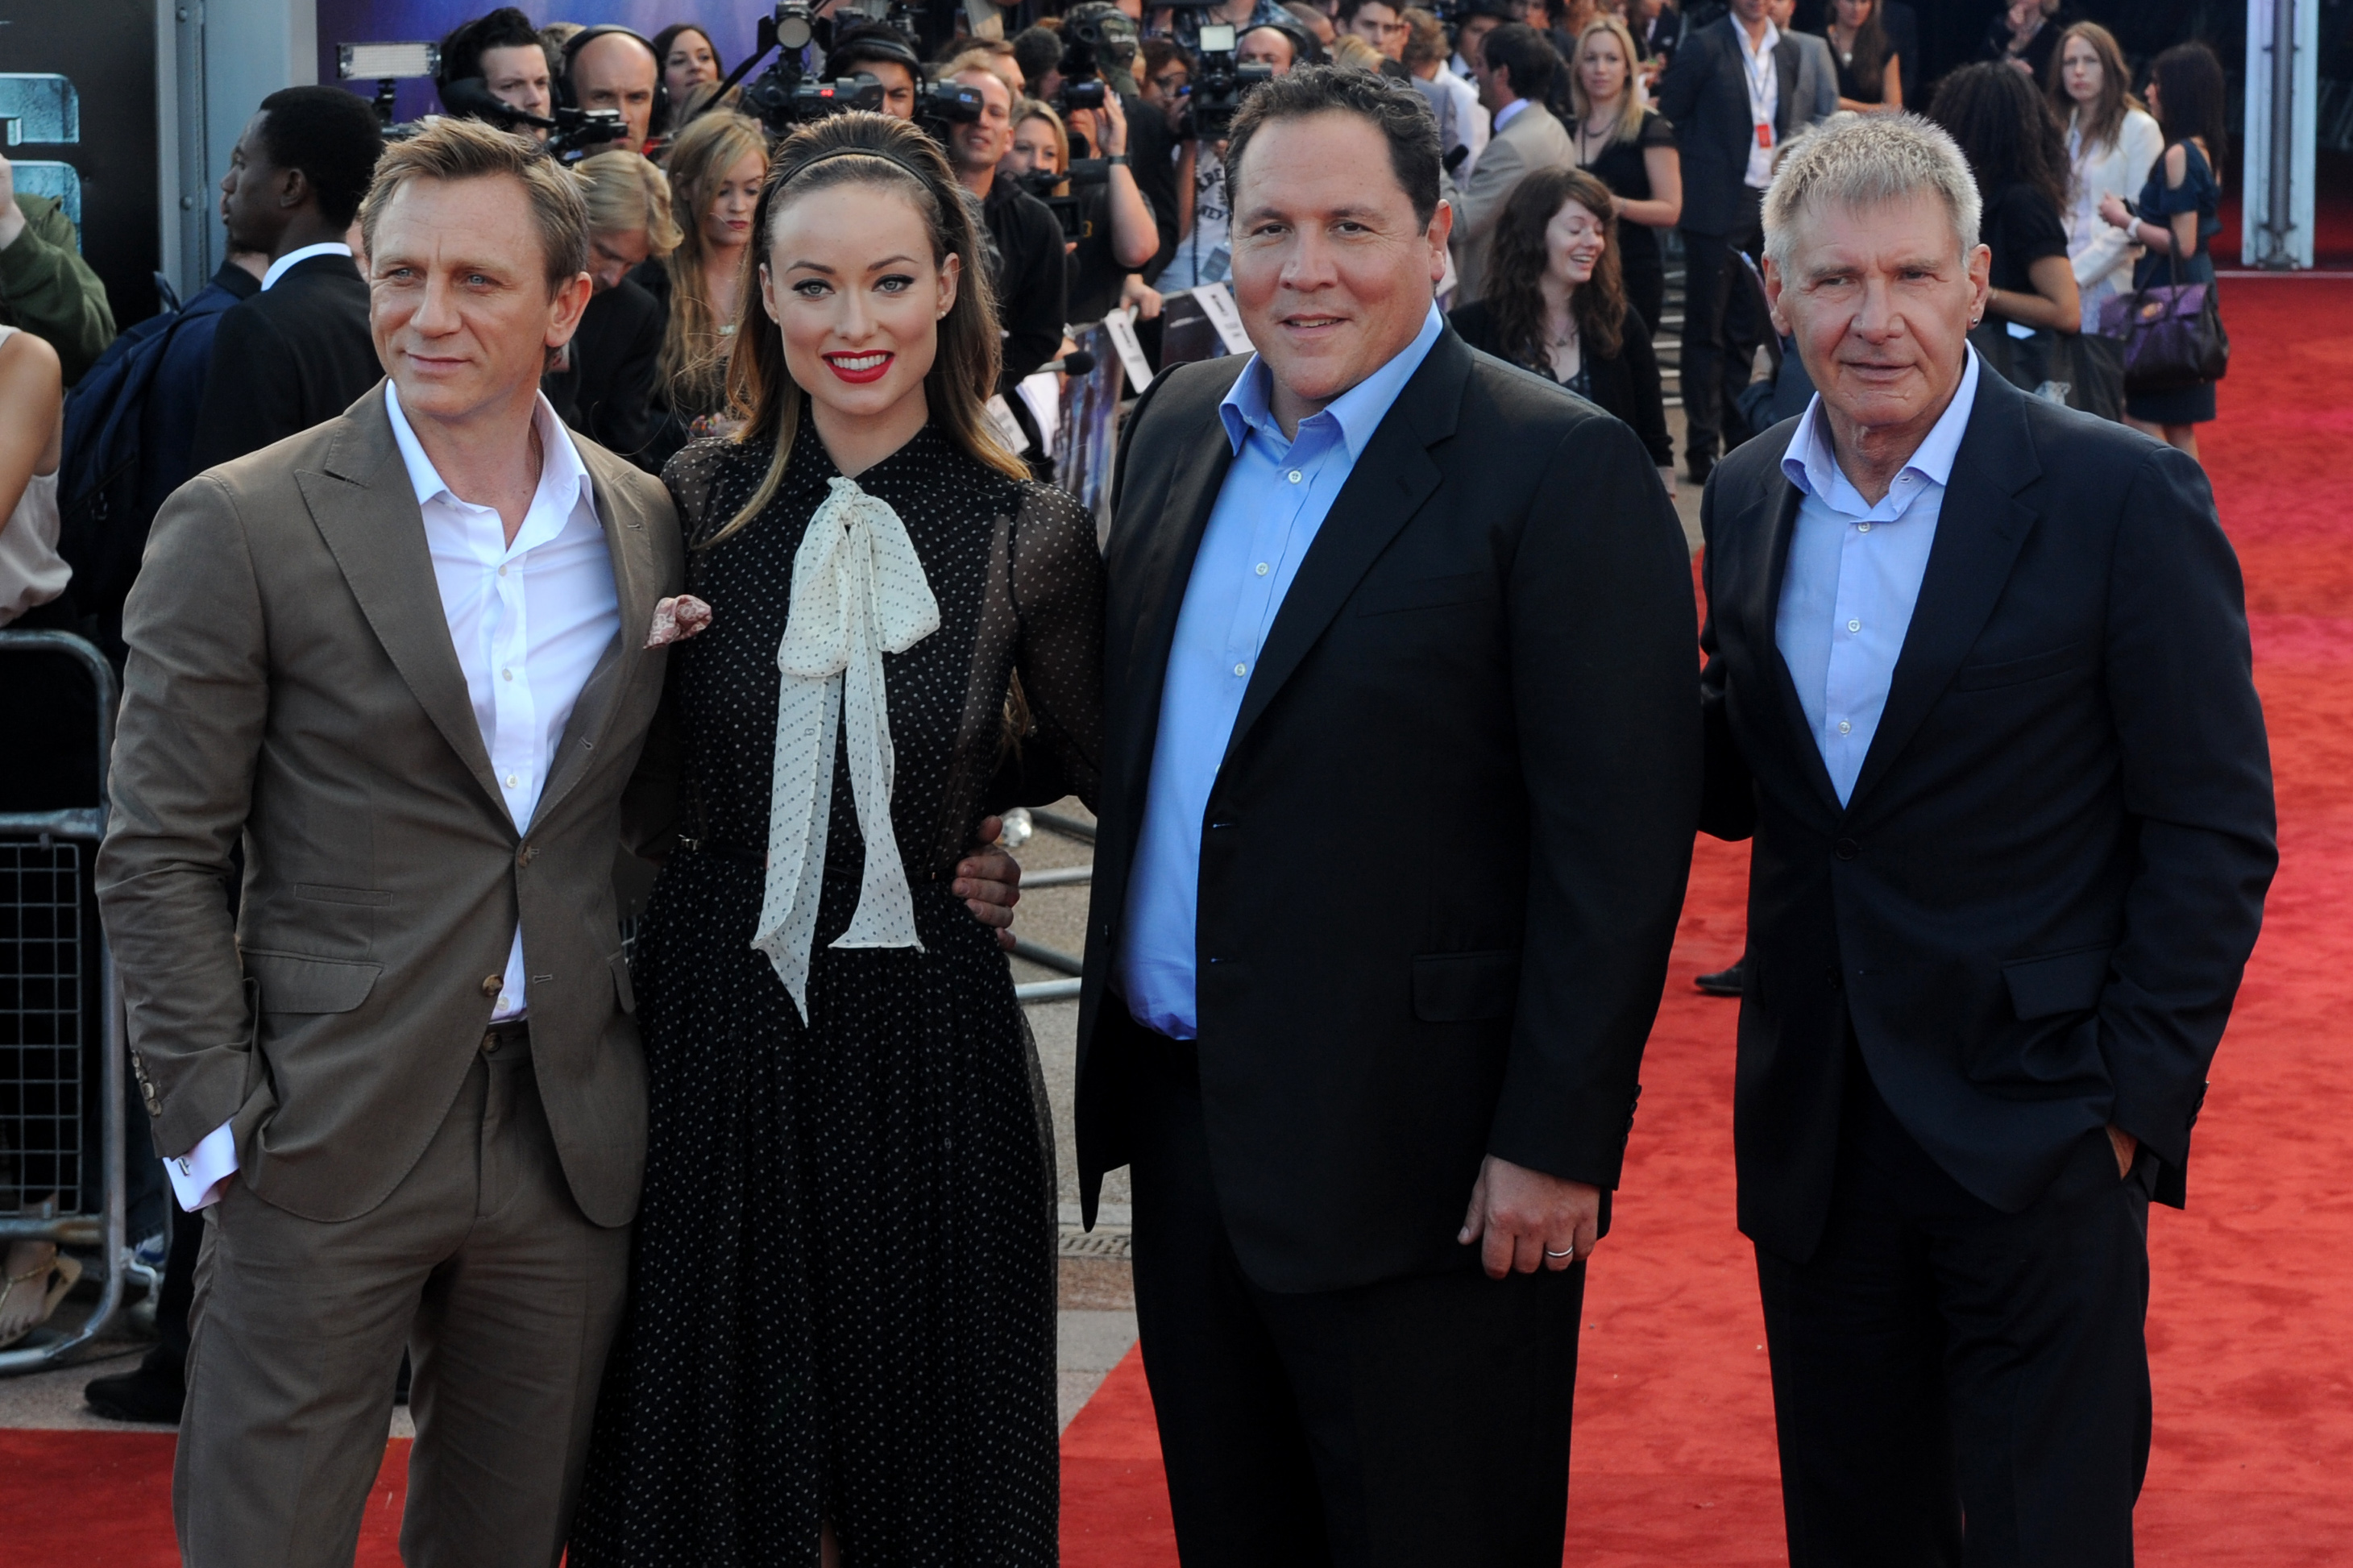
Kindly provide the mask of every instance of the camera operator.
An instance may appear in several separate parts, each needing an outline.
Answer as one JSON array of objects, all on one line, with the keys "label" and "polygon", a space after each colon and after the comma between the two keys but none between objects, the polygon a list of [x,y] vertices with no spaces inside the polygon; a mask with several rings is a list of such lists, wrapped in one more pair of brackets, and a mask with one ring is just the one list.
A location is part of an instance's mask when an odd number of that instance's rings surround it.
[{"label": "camera operator", "polygon": [[881,85],[882,94],[877,111],[905,121],[914,120],[921,74],[920,61],[914,50],[896,30],[880,25],[843,29],[826,58],[827,73],[837,78],[851,78],[862,73],[875,79]]},{"label": "camera operator", "polygon": [[1098,158],[1107,164],[1103,183],[1077,184],[1079,168],[1075,161],[1060,171],[1071,177],[1080,204],[1081,229],[1071,254],[1068,318],[1074,322],[1095,322],[1121,303],[1127,276],[1140,273],[1161,251],[1161,233],[1126,156],[1129,123],[1120,96],[1108,92],[1102,108],[1073,110],[1066,120],[1074,160]]},{"label": "camera operator", "polygon": [[1065,53],[1058,73],[1065,79],[1060,96],[1051,99],[1075,133],[1083,132],[1091,144],[1100,146],[1103,140],[1078,117],[1093,107],[1072,95],[1073,86],[1097,75],[1118,101],[1125,124],[1121,150],[1128,157],[1134,182],[1146,205],[1157,234],[1152,253],[1142,268],[1155,276],[1173,253],[1177,236],[1179,205],[1176,139],[1165,115],[1154,111],[1134,75],[1141,44],[1134,20],[1108,0],[1086,0],[1069,11],[1064,23]]},{"label": "camera operator", "polygon": [[[478,78],[494,99],[541,120],[552,117],[554,92],[547,55],[531,21],[521,10],[509,5],[461,24],[446,37],[440,47],[440,69],[434,81],[448,111],[467,118],[467,111],[450,104],[449,83]],[[516,125],[515,132],[543,142],[548,133],[545,127]]]},{"label": "camera operator", "polygon": [[614,150],[646,153],[659,85],[660,60],[651,42],[624,26],[594,26],[574,35],[564,49],[568,102],[580,109],[614,109],[621,114],[626,132]]},{"label": "camera operator", "polygon": [[945,148],[959,182],[976,202],[996,258],[991,279],[1005,338],[999,390],[1008,390],[1055,356],[1062,333],[1067,293],[1066,256],[1060,226],[1050,208],[1011,179],[996,177],[1012,142],[1012,93],[987,57],[973,51],[947,62],[942,79],[972,87],[983,96],[982,112],[975,121],[950,126]]},{"label": "camera operator", "polygon": [[632,269],[673,253],[682,237],[673,215],[670,185],[663,172],[639,154],[614,151],[586,158],[572,171],[581,185],[588,220],[588,272],[595,289],[574,334],[542,381],[542,389],[564,424],[651,472],[659,470],[653,456],[663,418],[653,395],[667,321],[664,304],[630,276]]},{"label": "camera operator", "polygon": [[1050,103],[1059,96],[1061,85],[1060,64],[1066,47],[1059,29],[1033,25],[1016,35],[1012,40],[1015,59],[1024,78],[1028,98]]},{"label": "camera operator", "polygon": [[[1212,138],[1200,133],[1198,94],[1212,76],[1208,50],[1202,67],[1195,77],[1196,103],[1177,160],[1178,185],[1183,205],[1175,256],[1155,281],[1163,294],[1227,279],[1230,269],[1230,232],[1221,135]],[[1253,27],[1235,40],[1233,68],[1257,67],[1276,77],[1288,75],[1314,47],[1287,14],[1281,22]]]}]

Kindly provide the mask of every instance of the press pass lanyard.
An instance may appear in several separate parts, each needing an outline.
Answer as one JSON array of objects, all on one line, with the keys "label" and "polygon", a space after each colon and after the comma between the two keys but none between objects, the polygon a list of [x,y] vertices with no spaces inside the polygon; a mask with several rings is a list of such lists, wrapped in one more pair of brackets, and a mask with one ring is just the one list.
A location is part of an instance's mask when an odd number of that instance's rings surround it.
[{"label": "press pass lanyard", "polygon": [[1777,91],[1775,60],[1771,46],[1775,40],[1769,35],[1767,46],[1751,54],[1745,31],[1740,34],[1739,44],[1752,114],[1752,121],[1757,147],[1768,150],[1775,144],[1774,124]]}]

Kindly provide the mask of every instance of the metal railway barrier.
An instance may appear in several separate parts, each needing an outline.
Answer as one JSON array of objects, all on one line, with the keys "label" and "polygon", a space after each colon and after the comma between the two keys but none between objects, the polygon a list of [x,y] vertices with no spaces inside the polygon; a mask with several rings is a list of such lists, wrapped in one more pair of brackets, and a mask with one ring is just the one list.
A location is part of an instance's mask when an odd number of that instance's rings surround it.
[{"label": "metal railway barrier", "polygon": [[[1025,1005],[1073,1001],[1080,995],[1082,958],[1016,937],[1012,955],[1069,978],[1017,984],[1017,999]],[[1019,808],[1008,813],[1004,841],[1010,847],[1027,840],[1033,826],[1092,845],[1094,839],[1094,826],[1060,813],[1040,808]],[[1022,874],[1023,891],[1091,884],[1092,866],[1048,868]]]},{"label": "metal railway barrier", "polygon": [[[0,1245],[26,1238],[102,1251],[100,1300],[79,1330],[0,1352],[0,1374],[55,1365],[103,1331],[119,1309],[131,1260],[126,1240],[124,1098],[127,1055],[121,983],[101,930],[86,915],[92,861],[107,824],[106,766],[112,742],[118,688],[112,667],[90,642],[60,631],[0,629],[0,657],[48,651],[74,659],[87,668],[96,692],[99,798],[95,805],[39,812],[0,812]],[[93,1058],[98,1070],[96,1180],[90,1168],[89,1076]],[[43,1162],[52,1179],[26,1180],[29,1162]],[[95,1186],[96,1203],[85,1211],[80,1202]]]}]

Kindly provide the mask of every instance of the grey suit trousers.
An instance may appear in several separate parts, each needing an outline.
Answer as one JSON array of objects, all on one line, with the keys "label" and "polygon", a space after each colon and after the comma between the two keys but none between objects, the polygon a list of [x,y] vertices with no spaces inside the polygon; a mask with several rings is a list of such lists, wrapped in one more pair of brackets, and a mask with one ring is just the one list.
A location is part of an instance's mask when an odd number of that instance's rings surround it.
[{"label": "grey suit trousers", "polygon": [[596,1394],[625,1298],[629,1227],[591,1224],[571,1196],[541,1104],[527,1042],[491,1035],[423,1156],[382,1205],[355,1218],[332,1223],[301,1218],[256,1196],[239,1177],[211,1210],[198,1270],[187,1384],[173,1494],[180,1543],[187,1568],[348,1568],[385,1450],[396,1370],[404,1345],[411,1349],[416,1429],[400,1550],[409,1568],[510,1568],[558,1563],[582,1474]]}]

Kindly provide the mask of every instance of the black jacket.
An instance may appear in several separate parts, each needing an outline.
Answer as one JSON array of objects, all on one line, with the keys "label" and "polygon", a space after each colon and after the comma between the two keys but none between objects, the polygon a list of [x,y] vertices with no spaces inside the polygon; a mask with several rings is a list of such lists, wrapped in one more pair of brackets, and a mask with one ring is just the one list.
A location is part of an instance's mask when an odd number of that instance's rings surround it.
[{"label": "black jacket", "polygon": [[543,377],[543,389],[560,417],[570,426],[650,472],[659,472],[655,438],[667,416],[653,406],[654,383],[666,325],[666,306],[631,278],[624,278],[616,287],[593,296],[570,342],[567,368]]},{"label": "black jacket", "polygon": [[299,262],[270,287],[224,313],[215,332],[204,400],[189,448],[190,472],[198,473],[340,416],[384,376],[369,329],[369,290],[352,258],[324,254]]},{"label": "black jacket", "polygon": [[[1609,1188],[1616,1184],[1688,867],[1701,765],[1687,548],[1646,455],[1627,427],[1544,381],[1480,355],[1445,331],[1375,433],[1303,559],[1250,678],[1208,809],[1198,881],[1198,1059],[1213,1173],[1229,1237],[1250,1278],[1278,1291],[1333,1289],[1463,1263],[1455,1237],[1483,1154]],[[1125,1081],[1134,1027],[1106,984],[1123,942],[1122,914],[1145,809],[1168,650],[1198,547],[1232,458],[1217,410],[1243,358],[1176,367],[1154,382],[1129,421],[1115,478],[1105,642],[1106,749],[1080,1026],[1076,1132],[1083,1196],[1091,1215],[1103,1173],[1128,1160]]]},{"label": "black jacket", "polygon": [[1055,356],[1063,337],[1067,289],[1067,254],[1060,227],[1050,208],[1010,179],[998,178],[981,205],[983,220],[997,257],[990,279],[996,295],[1000,326],[1005,333],[999,390],[1007,392]]},{"label": "black jacket", "polygon": [[1799,497],[1779,468],[1794,420],[1737,448],[1716,468],[1704,500],[1709,833],[1754,840],[1736,1099],[1740,1226],[1763,1248],[1802,1261],[1819,1243],[1831,1189],[1849,1026],[1879,1092],[1915,1141],[1968,1192],[2010,1213],[2032,1204],[2084,1134],[2113,1121],[2161,1161],[2158,1197],[2178,1204],[2204,1081],[2256,934],[2276,856],[2271,777],[2237,563],[2196,461],[2115,425],[2036,399],[1982,374],[1885,708],[1847,806],[1840,807],[1777,643],[1778,607]]},{"label": "black jacket", "polygon": [[[1755,136],[1747,90],[1744,50],[1728,18],[1693,26],[1659,82],[1658,111],[1673,125],[1680,153],[1683,195],[1680,228],[1697,234],[1717,236],[1731,234],[1741,220],[1748,158]],[[1792,133],[1793,90],[1800,67],[1798,43],[1785,32],[1774,49],[1778,97],[1775,118],[1777,144]]]},{"label": "black jacket", "polygon": [[[1652,342],[1639,313],[1630,308],[1625,314],[1619,353],[1611,356],[1589,356],[1587,373],[1590,401],[1632,427],[1657,468],[1672,466],[1672,437],[1665,420],[1662,380]],[[1449,321],[1473,349],[1517,363],[1499,347],[1490,325],[1488,302],[1482,300],[1450,311]],[[1540,375],[1546,372],[1525,366]]]}]

